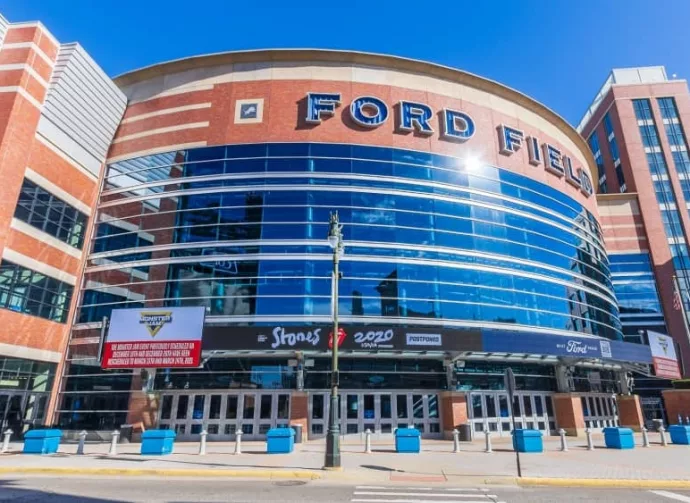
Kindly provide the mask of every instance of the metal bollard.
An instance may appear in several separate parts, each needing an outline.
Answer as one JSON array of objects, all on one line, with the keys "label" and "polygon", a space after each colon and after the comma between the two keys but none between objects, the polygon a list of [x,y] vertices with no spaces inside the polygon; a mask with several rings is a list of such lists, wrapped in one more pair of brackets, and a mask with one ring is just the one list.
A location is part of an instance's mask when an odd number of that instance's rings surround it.
[{"label": "metal bollard", "polygon": [[559,428],[560,442],[561,445],[560,450],[563,451],[568,451],[567,443],[566,438],[566,434],[565,430],[561,428],[560,430]]},{"label": "metal bollard", "polygon": [[8,428],[4,433],[3,441],[2,446],[1,453],[5,453],[9,451],[9,444],[11,436],[14,432],[12,430]]},{"label": "metal bollard", "polygon": [[119,438],[120,434],[120,430],[115,430],[112,434],[111,444],[109,450],[108,455],[113,456],[117,455],[117,445]]},{"label": "metal bollard", "polygon": [[241,454],[241,438],[243,433],[242,430],[240,430],[236,432],[236,440],[234,454],[237,455]]},{"label": "metal bollard", "polygon": [[79,434],[79,441],[76,454],[79,455],[84,455],[85,442],[87,434],[86,430],[82,430]]},{"label": "metal bollard", "polygon": [[649,447],[649,444],[648,431],[646,427],[642,427],[641,432],[642,430],[642,440],[643,442],[642,447]]},{"label": "metal bollard", "polygon": [[456,453],[460,452],[459,443],[459,432],[456,428],[453,431],[453,452]]},{"label": "metal bollard", "polygon": [[487,431],[483,432],[485,433],[485,452],[488,453],[492,453],[491,434],[491,432],[487,430]]},{"label": "metal bollard", "polygon": [[205,455],[206,453],[206,446],[208,431],[205,429],[201,431],[200,436],[200,443],[198,455]]},{"label": "metal bollard", "polygon": [[587,450],[594,450],[594,448],[592,436],[592,432],[590,428],[586,428],[585,430],[587,441]]},{"label": "metal bollard", "polygon": [[668,445],[667,440],[665,433],[666,429],[662,426],[660,426],[658,431],[659,431],[661,438],[661,446],[665,447]]},{"label": "metal bollard", "polygon": [[369,454],[372,452],[371,447],[371,435],[372,433],[370,429],[366,429],[365,432],[365,453]]}]

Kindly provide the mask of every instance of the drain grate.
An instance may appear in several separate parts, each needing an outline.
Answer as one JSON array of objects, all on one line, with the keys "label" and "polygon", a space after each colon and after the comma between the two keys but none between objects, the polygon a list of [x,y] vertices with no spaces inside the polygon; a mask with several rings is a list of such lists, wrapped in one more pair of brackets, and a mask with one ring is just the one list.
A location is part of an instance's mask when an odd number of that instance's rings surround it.
[{"label": "drain grate", "polygon": [[301,486],[307,484],[307,482],[306,481],[294,480],[288,480],[284,481],[280,481],[274,482],[274,485],[279,486]]}]

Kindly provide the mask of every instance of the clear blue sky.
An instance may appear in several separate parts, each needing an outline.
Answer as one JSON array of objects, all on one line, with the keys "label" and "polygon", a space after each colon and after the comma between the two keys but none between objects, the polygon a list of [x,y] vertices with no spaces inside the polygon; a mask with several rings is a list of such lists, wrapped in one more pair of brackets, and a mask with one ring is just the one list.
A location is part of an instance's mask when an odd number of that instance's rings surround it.
[{"label": "clear blue sky", "polygon": [[111,77],[153,63],[191,55],[232,50],[283,47],[350,49],[391,54],[427,60],[466,70],[498,81],[530,95],[555,110],[572,123],[577,123],[612,67],[665,65],[669,76],[675,72],[679,78],[690,79],[690,0],[530,0],[516,1],[462,0],[350,0],[323,2],[301,0],[0,0],[0,13],[13,22],[40,19],[61,42],[79,41]]}]

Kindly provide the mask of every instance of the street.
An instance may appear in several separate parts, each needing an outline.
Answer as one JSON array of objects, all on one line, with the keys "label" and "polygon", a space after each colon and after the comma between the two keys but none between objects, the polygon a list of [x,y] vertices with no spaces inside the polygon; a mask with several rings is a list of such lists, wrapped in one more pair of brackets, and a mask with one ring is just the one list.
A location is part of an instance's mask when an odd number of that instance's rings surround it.
[{"label": "street", "polygon": [[292,481],[240,480],[147,478],[129,477],[125,478],[33,477],[0,477],[0,502],[101,503],[130,502],[163,503],[244,502],[300,502],[403,503],[476,503],[593,502],[648,502],[658,503],[678,501],[690,503],[690,491],[658,491],[623,489],[553,488],[521,488],[510,486],[466,487],[443,484],[431,485],[388,484],[369,486],[327,481]]}]

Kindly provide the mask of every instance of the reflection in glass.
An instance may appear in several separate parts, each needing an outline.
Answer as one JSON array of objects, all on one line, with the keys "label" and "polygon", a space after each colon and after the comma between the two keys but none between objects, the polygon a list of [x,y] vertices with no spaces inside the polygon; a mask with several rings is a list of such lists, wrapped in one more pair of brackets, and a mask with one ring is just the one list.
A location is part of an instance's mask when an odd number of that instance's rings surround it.
[{"label": "reflection in glass", "polygon": [[185,419],[187,416],[187,408],[189,404],[189,395],[179,395],[178,400],[176,418],[179,419]]},{"label": "reflection in glass", "polygon": [[423,395],[412,395],[413,418],[424,418],[424,412]]},{"label": "reflection in glass", "polygon": [[347,410],[346,415],[347,419],[356,419],[358,416],[358,395],[349,395],[348,393],[346,404]]},{"label": "reflection in glass", "polygon": [[211,397],[209,409],[209,419],[219,419],[221,412],[221,399],[222,399],[221,395],[212,395]]},{"label": "reflection in glass", "polygon": [[381,419],[390,419],[392,411],[391,410],[391,395],[381,395],[380,399],[381,415]]},{"label": "reflection in glass", "polygon": [[324,406],[325,402],[324,399],[324,395],[320,394],[311,394],[312,402],[312,419],[324,419]]},{"label": "reflection in glass", "polygon": [[254,419],[255,401],[255,395],[244,395],[243,419]]},{"label": "reflection in glass", "polygon": [[408,399],[407,395],[396,395],[396,402],[397,418],[403,419],[408,417],[407,399]]}]

